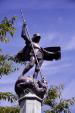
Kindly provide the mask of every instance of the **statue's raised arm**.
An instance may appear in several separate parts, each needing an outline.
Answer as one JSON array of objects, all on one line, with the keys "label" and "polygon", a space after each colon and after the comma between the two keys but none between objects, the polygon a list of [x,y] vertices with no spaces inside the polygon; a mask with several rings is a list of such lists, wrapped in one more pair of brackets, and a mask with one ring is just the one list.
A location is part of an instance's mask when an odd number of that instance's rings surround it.
[{"label": "statue's raised arm", "polygon": [[31,42],[31,40],[29,38],[27,33],[26,22],[23,22],[22,29],[21,36],[26,42],[26,44]]}]

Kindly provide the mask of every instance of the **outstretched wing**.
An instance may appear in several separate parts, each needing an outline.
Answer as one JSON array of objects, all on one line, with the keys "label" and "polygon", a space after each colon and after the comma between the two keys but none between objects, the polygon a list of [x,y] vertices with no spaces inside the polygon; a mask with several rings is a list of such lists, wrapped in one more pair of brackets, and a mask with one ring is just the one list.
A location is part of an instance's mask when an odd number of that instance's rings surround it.
[{"label": "outstretched wing", "polygon": [[30,60],[29,59],[29,49],[25,46],[20,52],[19,51],[15,57],[15,61],[18,62],[22,62]]},{"label": "outstretched wing", "polygon": [[59,47],[47,47],[43,49],[44,56],[44,60],[51,61],[55,59],[55,60],[59,60],[61,57],[61,48]]}]

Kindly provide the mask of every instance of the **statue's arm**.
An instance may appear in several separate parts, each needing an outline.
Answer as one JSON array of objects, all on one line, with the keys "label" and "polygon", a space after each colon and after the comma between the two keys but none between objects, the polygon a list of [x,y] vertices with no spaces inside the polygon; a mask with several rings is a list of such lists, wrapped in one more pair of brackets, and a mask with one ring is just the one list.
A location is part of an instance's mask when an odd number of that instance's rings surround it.
[{"label": "statue's arm", "polygon": [[27,36],[26,23],[23,23],[21,36],[26,42],[31,42],[28,36]]}]

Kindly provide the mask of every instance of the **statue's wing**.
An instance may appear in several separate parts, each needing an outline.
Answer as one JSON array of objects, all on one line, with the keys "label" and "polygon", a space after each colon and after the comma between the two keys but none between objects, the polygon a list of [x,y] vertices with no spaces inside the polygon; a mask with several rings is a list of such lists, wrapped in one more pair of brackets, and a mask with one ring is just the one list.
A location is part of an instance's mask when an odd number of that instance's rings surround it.
[{"label": "statue's wing", "polygon": [[29,59],[29,51],[26,46],[19,52],[18,52],[16,56],[15,57],[15,61],[18,62],[22,62],[30,60]]},{"label": "statue's wing", "polygon": [[44,56],[44,60],[46,60],[51,61],[55,59],[55,60],[59,60],[61,57],[61,48],[59,47],[47,47],[43,49]]}]

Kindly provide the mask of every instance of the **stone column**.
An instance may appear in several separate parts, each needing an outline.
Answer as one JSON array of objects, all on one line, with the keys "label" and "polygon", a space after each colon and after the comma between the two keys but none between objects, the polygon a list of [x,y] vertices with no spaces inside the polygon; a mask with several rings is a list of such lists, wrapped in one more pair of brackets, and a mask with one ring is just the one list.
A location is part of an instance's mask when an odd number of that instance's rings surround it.
[{"label": "stone column", "polygon": [[20,111],[20,113],[41,113],[41,107],[42,99],[41,99],[37,96],[34,94],[30,93],[26,94],[28,95],[22,96],[23,97],[19,99]]}]

